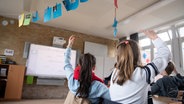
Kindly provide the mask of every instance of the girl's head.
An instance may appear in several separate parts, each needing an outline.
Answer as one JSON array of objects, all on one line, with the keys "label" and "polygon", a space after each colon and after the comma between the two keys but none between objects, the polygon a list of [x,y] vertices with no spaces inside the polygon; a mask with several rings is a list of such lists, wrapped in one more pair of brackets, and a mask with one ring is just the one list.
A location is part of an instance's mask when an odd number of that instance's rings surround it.
[{"label": "girl's head", "polygon": [[166,70],[161,73],[163,75],[170,75],[174,69],[175,70],[176,70],[175,67],[174,63],[171,61],[170,61],[165,69]]},{"label": "girl's head", "polygon": [[77,95],[82,98],[87,98],[89,95],[89,89],[91,85],[92,79],[92,71],[96,64],[96,58],[92,55],[89,53],[87,53],[80,57],[79,62],[79,63],[81,67],[80,71],[80,75],[79,79],[80,85],[77,91],[76,95]]},{"label": "girl's head", "polygon": [[117,82],[120,86],[121,85],[127,80],[130,79],[134,70],[137,66],[141,66],[140,50],[138,45],[136,41],[132,40],[126,40],[121,42],[120,42],[117,47],[117,68],[119,69],[119,73],[117,78]]}]

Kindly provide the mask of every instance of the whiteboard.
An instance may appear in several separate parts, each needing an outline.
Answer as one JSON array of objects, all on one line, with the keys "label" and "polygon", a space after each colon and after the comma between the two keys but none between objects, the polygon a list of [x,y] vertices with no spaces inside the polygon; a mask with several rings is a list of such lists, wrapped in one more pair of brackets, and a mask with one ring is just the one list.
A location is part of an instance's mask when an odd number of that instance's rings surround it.
[{"label": "whiteboard", "polygon": [[102,56],[106,57],[108,53],[108,50],[107,45],[99,44],[85,41],[84,53],[90,53],[96,56]]},{"label": "whiteboard", "polygon": [[[26,75],[29,75],[43,77],[60,78],[65,78],[64,63],[64,57],[65,49],[53,47],[40,45],[32,44],[31,44],[28,58],[27,63],[27,68]],[[71,52],[71,63],[74,70],[74,68],[76,64],[76,52],[77,51],[73,50]]]}]

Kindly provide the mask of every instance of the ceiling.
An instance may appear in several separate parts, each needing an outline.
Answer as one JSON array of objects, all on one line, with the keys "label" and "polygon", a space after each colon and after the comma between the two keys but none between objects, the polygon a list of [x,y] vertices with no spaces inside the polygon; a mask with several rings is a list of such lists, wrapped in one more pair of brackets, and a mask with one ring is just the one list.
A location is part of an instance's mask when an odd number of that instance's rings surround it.
[{"label": "ceiling", "polygon": [[112,25],[114,20],[115,9],[114,4],[114,0],[88,0],[88,2],[80,3],[78,9],[71,11],[66,11],[62,3],[62,9],[63,15],[58,18],[45,23],[43,21],[44,9],[49,6],[53,6],[57,3],[61,3],[62,0],[0,0],[0,16],[10,17],[13,18],[17,18],[22,13],[38,11],[41,18],[37,23],[45,25],[73,31],[91,35],[102,37],[110,39],[115,39],[126,36],[139,31],[143,29],[153,28],[162,24],[168,23],[174,21],[184,19],[184,0],[118,0],[117,18],[118,22],[118,31],[117,36],[118,37],[114,38]]}]

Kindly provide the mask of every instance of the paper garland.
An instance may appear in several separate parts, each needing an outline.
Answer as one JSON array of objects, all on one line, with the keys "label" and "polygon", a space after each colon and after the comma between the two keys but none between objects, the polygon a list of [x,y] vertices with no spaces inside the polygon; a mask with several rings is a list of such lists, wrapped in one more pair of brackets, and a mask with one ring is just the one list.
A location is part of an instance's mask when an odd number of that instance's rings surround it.
[{"label": "paper garland", "polygon": [[32,22],[38,22],[36,21],[40,20],[40,18],[38,14],[38,11],[37,11],[33,13],[32,16]]},{"label": "paper garland", "polygon": [[53,17],[54,19],[59,17],[62,16],[62,12],[61,3],[57,4],[53,7]]},{"label": "paper garland", "polygon": [[18,18],[19,22],[19,27],[23,25],[24,18],[24,14],[23,12],[20,16],[19,14],[19,20]]},{"label": "paper garland", "polygon": [[[62,16],[62,7],[61,3],[56,4],[55,6],[51,7],[47,7],[44,12],[44,22],[47,22],[53,19],[55,19],[61,16]],[[19,14],[19,27],[23,25],[29,25],[32,18],[32,22],[36,22],[40,20],[39,14],[38,11],[33,12],[35,13],[30,13],[24,14],[23,12],[20,16]],[[82,3],[89,1],[87,0],[63,0],[63,4],[67,11],[74,10],[76,10],[78,8],[79,4],[79,2]]]}]

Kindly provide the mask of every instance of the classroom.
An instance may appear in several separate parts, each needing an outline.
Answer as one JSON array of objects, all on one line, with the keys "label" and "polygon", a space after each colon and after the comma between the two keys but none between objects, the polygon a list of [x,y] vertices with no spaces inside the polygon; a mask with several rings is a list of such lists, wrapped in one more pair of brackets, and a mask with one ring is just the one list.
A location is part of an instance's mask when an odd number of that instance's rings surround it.
[{"label": "classroom", "polygon": [[[184,104],[184,12],[184,0],[12,0],[0,0],[0,104],[91,104],[180,104]],[[166,71],[171,61],[173,67],[170,72]],[[133,58],[131,66],[128,62]],[[174,86],[175,82],[180,83]],[[160,90],[155,92],[156,88]]]}]

